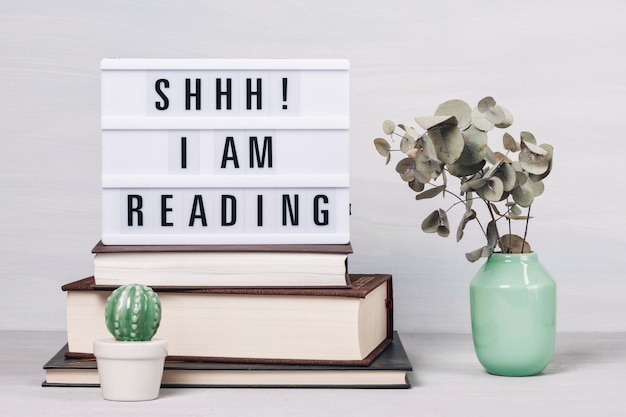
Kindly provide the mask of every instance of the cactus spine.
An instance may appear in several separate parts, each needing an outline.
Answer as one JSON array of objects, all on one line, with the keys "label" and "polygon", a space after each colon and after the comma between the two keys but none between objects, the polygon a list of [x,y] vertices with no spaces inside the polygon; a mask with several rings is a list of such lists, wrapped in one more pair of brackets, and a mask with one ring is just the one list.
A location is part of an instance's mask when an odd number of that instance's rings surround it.
[{"label": "cactus spine", "polygon": [[161,316],[161,306],[160,301],[156,293],[150,288],[146,286],[137,284],[131,284],[122,286],[113,291],[107,300],[105,310],[105,318],[107,327],[116,340],[121,341],[149,341],[155,334],[160,324]]}]

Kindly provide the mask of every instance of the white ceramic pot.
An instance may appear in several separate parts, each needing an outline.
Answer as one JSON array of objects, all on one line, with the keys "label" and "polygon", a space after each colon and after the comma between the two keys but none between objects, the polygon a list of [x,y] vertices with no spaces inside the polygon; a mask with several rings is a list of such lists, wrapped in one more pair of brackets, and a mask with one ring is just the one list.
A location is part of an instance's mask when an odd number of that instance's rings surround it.
[{"label": "white ceramic pot", "polygon": [[96,358],[103,399],[115,401],[144,401],[158,398],[168,343],[163,339],[154,339],[150,341],[138,342],[123,342],[111,339],[94,340],[94,354]]}]

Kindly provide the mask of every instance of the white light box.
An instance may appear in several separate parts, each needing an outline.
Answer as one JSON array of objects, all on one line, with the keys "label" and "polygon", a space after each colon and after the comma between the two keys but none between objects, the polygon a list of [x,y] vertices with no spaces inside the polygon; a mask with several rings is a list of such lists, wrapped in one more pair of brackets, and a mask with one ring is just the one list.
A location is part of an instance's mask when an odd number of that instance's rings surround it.
[{"label": "white light box", "polygon": [[349,243],[349,63],[344,60],[195,60],[107,59],[102,61],[102,144],[103,244],[304,244]]}]

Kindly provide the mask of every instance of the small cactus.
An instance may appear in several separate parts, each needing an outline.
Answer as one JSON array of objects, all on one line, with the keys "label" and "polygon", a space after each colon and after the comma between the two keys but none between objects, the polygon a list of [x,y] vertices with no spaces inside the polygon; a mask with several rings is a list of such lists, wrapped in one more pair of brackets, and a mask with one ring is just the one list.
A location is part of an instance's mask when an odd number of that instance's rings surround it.
[{"label": "small cactus", "polygon": [[107,300],[105,310],[105,318],[107,327],[109,331],[117,341],[149,341],[155,334],[160,324],[161,316],[161,306],[160,301],[156,293],[149,287],[137,284],[131,284],[122,286],[113,291]]}]

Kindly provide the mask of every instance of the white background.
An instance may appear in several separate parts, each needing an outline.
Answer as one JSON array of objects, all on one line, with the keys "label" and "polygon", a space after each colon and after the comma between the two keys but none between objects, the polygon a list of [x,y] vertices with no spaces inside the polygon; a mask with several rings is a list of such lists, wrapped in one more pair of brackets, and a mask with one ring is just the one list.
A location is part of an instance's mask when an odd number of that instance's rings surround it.
[{"label": "white background", "polygon": [[[620,1],[465,1],[338,1],[334,0],[234,1],[2,1],[0,7],[0,329],[65,329],[65,298],[60,285],[93,274],[91,249],[100,238],[100,59],[108,57],[131,58],[348,58],[351,63],[351,237],[355,252],[350,259],[350,271],[393,273],[397,330],[416,332],[469,332],[468,284],[479,265],[466,262],[463,253],[482,245],[482,240],[469,236],[461,243],[420,232],[420,223],[432,208],[430,202],[416,202],[407,187],[375,151],[371,140],[382,135],[381,122],[387,118],[411,124],[413,116],[431,114],[439,103],[456,97],[474,103],[490,94],[516,116],[510,133],[528,130],[555,148],[554,172],[546,179],[546,191],[534,204],[529,240],[558,283],[558,326],[561,331],[626,331],[626,282],[623,264],[626,224],[623,207],[624,151],[626,72],[626,5]],[[460,213],[450,216],[455,225]]]}]

